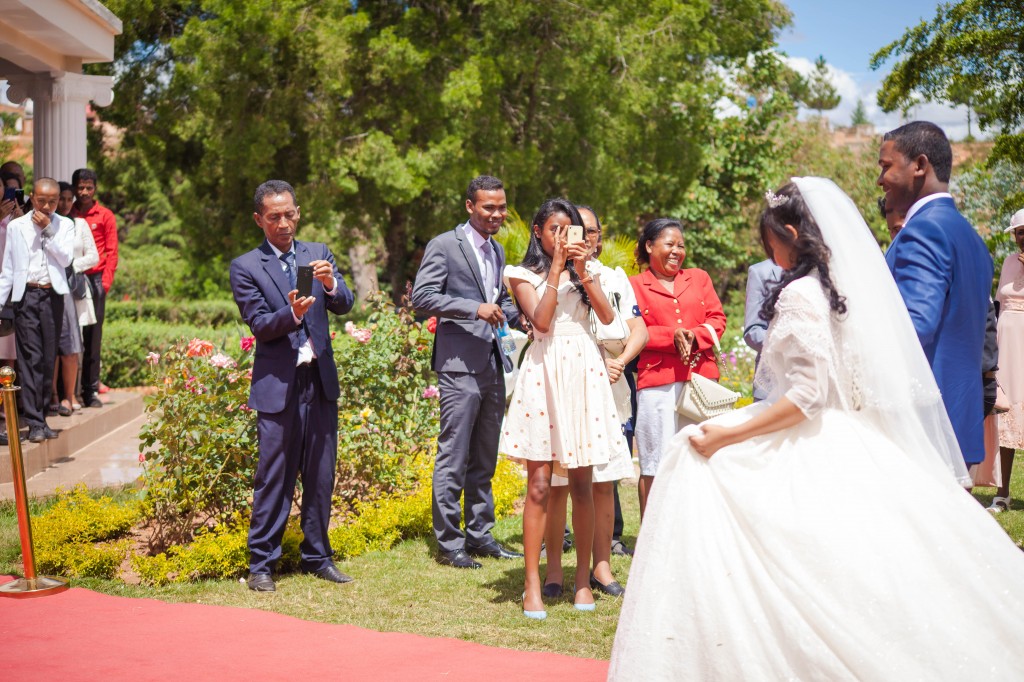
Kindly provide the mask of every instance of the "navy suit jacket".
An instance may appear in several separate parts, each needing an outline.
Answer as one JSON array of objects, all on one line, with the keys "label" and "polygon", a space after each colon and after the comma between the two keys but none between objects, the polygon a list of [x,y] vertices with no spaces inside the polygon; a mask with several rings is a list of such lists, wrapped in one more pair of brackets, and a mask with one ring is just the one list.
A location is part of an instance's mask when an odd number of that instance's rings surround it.
[{"label": "navy suit jacket", "polygon": [[[933,372],[966,463],[970,465],[984,460],[982,376],[982,356],[994,266],[992,258],[984,243],[967,220],[958,212],[952,199],[942,197],[928,202],[905,224],[886,253],[886,260],[903,298]],[[878,350],[884,354],[884,336]]]},{"label": "navy suit jacket", "polygon": [[[504,364],[506,358],[497,347],[494,327],[476,317],[479,306],[486,300],[483,280],[477,260],[463,224],[434,238],[428,243],[416,277],[411,299],[414,308],[422,314],[438,316],[438,320],[432,354],[432,367],[437,372],[465,372],[473,374],[482,373],[490,364],[491,353],[498,352]],[[500,286],[496,303],[501,307],[509,326],[517,326],[519,313],[504,286]],[[499,273],[503,270],[505,262],[504,250],[498,242],[492,240],[498,259]],[[510,363],[505,369],[511,371]]]},{"label": "navy suit jacket", "polygon": [[[264,241],[261,246],[233,260],[230,269],[230,279],[234,298],[244,321],[250,328],[256,339],[249,407],[260,412],[280,413],[291,398],[295,380],[299,346],[299,326],[295,324],[287,294],[292,288],[279,260],[268,242]],[[334,296],[328,297],[319,280],[313,279],[313,295],[316,299],[301,321],[313,345],[324,395],[327,400],[336,401],[340,394],[336,366],[331,345],[327,313],[344,314],[352,308],[354,298],[337,267],[330,251],[325,244],[294,241],[297,265],[306,265],[315,260],[328,260],[334,267],[334,276],[337,286]]]}]

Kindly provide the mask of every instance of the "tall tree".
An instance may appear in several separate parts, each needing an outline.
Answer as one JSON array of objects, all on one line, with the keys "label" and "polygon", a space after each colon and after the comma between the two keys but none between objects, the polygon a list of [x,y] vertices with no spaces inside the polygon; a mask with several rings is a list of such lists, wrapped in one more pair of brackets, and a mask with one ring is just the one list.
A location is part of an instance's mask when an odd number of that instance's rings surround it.
[{"label": "tall tree", "polygon": [[701,165],[702,138],[713,121],[722,68],[767,48],[790,15],[777,0],[743,0],[727,3],[660,0],[645,3],[491,0],[361,1],[357,3],[321,3],[310,0],[197,0],[156,4],[113,0],[109,3],[128,25],[114,65],[132,98],[111,116],[134,133],[126,137],[127,146],[144,150],[164,182],[200,265],[231,254],[254,239],[249,198],[257,182],[275,175],[299,185],[305,216],[331,231],[339,245],[378,240],[386,247],[385,275],[396,297],[415,270],[415,253],[429,238],[463,218],[460,195],[470,177],[485,171],[505,178],[512,202],[527,216],[546,197],[558,194],[602,205],[602,211],[623,226],[679,203]]},{"label": "tall tree", "polygon": [[808,108],[816,110],[821,117],[824,111],[836,108],[841,103],[841,98],[831,80],[831,76],[825,59],[821,54],[816,61],[814,70],[807,79],[807,91],[804,103]]},{"label": "tall tree", "polygon": [[[929,101],[951,103],[963,102],[965,91],[972,91],[970,106],[976,114],[979,128],[996,131],[995,144],[989,162],[993,164],[1004,159],[1017,164],[1024,163],[1024,80],[1024,14],[1019,0],[961,0],[955,3],[939,5],[934,18],[909,28],[903,36],[874,54],[871,61],[872,68],[877,69],[889,60],[896,59],[878,94],[878,103],[885,111],[908,110],[919,97]],[[1024,203],[1024,193],[1017,192],[1007,198],[1007,205]]]}]

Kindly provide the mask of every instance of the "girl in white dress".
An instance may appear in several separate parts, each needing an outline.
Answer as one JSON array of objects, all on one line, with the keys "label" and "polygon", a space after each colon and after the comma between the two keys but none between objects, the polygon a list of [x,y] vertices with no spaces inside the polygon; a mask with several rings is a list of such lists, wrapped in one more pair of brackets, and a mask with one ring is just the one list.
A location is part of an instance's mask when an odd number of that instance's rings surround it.
[{"label": "girl in white dress", "polygon": [[853,203],[829,180],[799,177],[770,197],[760,228],[767,252],[786,271],[762,310],[770,321],[757,378],[770,392],[767,400],[680,431],[662,463],[641,531],[612,655],[609,678],[619,680],[931,680],[1014,679],[1023,671],[1024,553],[961,486],[970,482],[934,380],[904,305],[874,240]]},{"label": "girl in white dress", "polygon": [[594,530],[594,510],[592,494],[592,466],[609,463],[615,452],[626,449],[605,367],[589,322],[590,306],[604,325],[612,321],[614,313],[597,280],[584,269],[590,253],[584,240],[568,242],[568,226],[583,224],[574,204],[557,198],[545,202],[534,217],[530,244],[521,266],[506,266],[505,281],[533,328],[533,343],[526,349],[501,435],[498,452],[525,463],[529,480],[523,516],[523,534],[525,561],[524,614],[535,619],[545,618],[539,565],[552,472],[568,477],[577,553],[574,604],[579,611],[591,611],[595,608],[588,578]]}]

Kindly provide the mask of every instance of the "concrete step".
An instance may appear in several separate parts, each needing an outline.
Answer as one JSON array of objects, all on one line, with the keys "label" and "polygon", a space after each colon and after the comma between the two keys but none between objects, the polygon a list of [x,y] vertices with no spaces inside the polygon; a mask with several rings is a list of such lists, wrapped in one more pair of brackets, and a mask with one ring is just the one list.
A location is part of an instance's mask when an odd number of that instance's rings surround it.
[{"label": "concrete step", "polygon": [[[21,444],[29,496],[50,496],[59,486],[70,487],[82,481],[91,487],[117,486],[134,481],[143,472],[138,457],[138,433],[146,418],[143,414],[143,394],[129,391],[111,391],[102,397],[105,403],[104,408],[87,408],[76,412],[70,417],[48,417],[49,425],[59,433],[59,438],[36,444],[23,440]],[[9,448],[0,446],[0,499],[13,499]],[[23,428],[21,433],[27,436],[27,429]]]}]

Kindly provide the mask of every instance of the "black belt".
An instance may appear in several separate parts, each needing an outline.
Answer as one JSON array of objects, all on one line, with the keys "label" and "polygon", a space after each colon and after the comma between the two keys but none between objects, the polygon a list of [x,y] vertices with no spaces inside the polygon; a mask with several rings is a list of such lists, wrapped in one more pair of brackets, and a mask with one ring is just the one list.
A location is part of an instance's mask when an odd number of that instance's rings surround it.
[{"label": "black belt", "polygon": [[26,283],[26,287],[32,289],[45,289],[47,290],[52,288],[52,284]]}]

